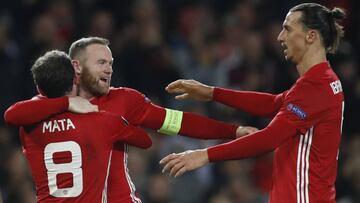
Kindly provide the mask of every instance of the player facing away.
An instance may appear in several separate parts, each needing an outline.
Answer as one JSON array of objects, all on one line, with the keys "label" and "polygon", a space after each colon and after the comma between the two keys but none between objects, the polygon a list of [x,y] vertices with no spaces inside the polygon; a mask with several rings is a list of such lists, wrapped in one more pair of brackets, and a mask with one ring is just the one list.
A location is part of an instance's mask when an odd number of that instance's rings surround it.
[{"label": "player facing away", "polygon": [[167,90],[173,93],[180,93],[175,98],[180,99],[190,98],[202,101],[213,100],[259,116],[274,117],[267,127],[259,131],[230,142],[204,149],[168,155],[159,162],[164,165],[163,172],[167,172],[176,177],[186,172],[203,166],[210,162],[248,158],[267,152],[274,151],[273,168],[273,180],[270,192],[270,203],[335,203],[336,190],[335,185],[337,170],[337,163],[343,120],[344,98],[340,81],[327,62],[326,53],[335,51],[343,32],[338,22],[346,16],[339,7],[332,10],[318,4],[307,3],[298,5],[290,9],[283,24],[283,28],[278,37],[284,49],[285,58],[295,64],[299,73],[300,77],[290,89],[278,95],[256,92],[239,91],[207,86],[193,80],[178,80],[168,85]]},{"label": "player facing away", "polygon": [[[54,202],[58,203],[63,202],[75,203],[90,202],[106,202],[108,174],[112,148],[114,142],[125,142],[143,148],[147,148],[151,146],[151,139],[142,129],[126,124],[122,118],[113,114],[104,112],[94,112],[86,114],[77,114],[65,112],[42,121],[36,124],[20,128],[20,137],[23,148],[23,152],[31,168],[32,176],[36,186],[37,202]],[[66,95],[71,96],[75,95],[76,89],[73,89],[74,71],[69,56],[65,53],[58,51],[50,51],[43,56],[37,59],[31,70],[33,75],[34,81],[40,91],[45,95],[51,98],[58,97]]]},{"label": "player facing away", "polygon": [[[161,133],[171,135],[179,134],[190,137],[202,139],[233,139],[258,130],[251,127],[239,127],[239,126],[216,121],[202,116],[186,112],[163,108],[154,104],[142,94],[134,89],[122,87],[118,88],[110,88],[111,76],[113,71],[112,67],[113,59],[108,40],[96,37],[78,39],[70,47],[69,53],[77,78],[75,82],[79,88],[79,95],[89,100],[93,104],[98,105],[99,109],[124,117],[130,124],[143,126],[152,129],[157,130]],[[116,143],[113,148],[108,183],[108,202],[113,203],[113,202],[126,203],[141,202],[136,193],[127,168],[127,156],[128,146],[123,143]],[[60,113],[66,110],[72,106],[67,97],[53,99],[47,99],[29,100],[17,103],[10,107],[5,113],[5,121],[10,124],[17,125],[26,125],[38,122],[54,114]]]}]

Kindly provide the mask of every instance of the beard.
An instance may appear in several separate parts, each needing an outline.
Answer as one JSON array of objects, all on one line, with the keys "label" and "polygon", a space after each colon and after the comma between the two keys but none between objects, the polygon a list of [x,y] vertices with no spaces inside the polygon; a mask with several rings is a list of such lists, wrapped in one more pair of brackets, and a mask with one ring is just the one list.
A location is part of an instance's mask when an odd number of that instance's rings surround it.
[{"label": "beard", "polygon": [[98,97],[107,94],[109,90],[109,86],[107,87],[102,86],[99,84],[100,80],[100,79],[97,78],[90,72],[88,67],[86,66],[84,66],[80,75],[80,86],[87,92],[96,97]]}]

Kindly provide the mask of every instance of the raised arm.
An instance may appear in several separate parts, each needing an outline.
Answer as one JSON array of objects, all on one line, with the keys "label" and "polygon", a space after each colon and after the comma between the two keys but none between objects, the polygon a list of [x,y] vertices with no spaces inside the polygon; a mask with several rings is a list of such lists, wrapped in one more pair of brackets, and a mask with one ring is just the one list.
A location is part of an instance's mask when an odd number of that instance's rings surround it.
[{"label": "raised arm", "polygon": [[20,126],[24,126],[34,124],[51,116],[55,114],[61,113],[67,111],[69,104],[68,97],[63,97],[51,99],[36,97],[32,99],[18,102],[9,107],[4,114],[5,122],[10,125]]},{"label": "raised arm", "polygon": [[213,93],[213,100],[232,107],[243,111],[249,113],[259,116],[266,117],[272,117],[276,115],[280,108],[283,102],[283,98],[282,94],[276,95],[265,93],[249,91],[239,91],[221,88],[214,88]]},{"label": "raised arm", "polygon": [[280,108],[283,101],[282,94],[278,95],[274,95],[265,93],[254,92],[248,91],[238,91],[227,89],[208,86],[194,80],[178,80],[169,84],[165,89],[170,93],[174,93],[181,94],[174,97],[179,100],[188,99],[192,99],[198,101],[209,101],[213,100],[232,107],[258,116],[271,117],[275,115]]},{"label": "raised arm", "polygon": [[287,122],[287,120],[283,118],[275,118],[267,127],[259,131],[249,135],[230,142],[211,147],[207,149],[209,161],[211,162],[227,160],[237,160],[252,157],[264,153],[272,151],[281,145],[285,141],[291,137],[296,135],[297,130],[295,126]]},{"label": "raised arm", "polygon": [[34,124],[50,117],[53,115],[61,113],[66,111],[70,111],[76,113],[86,113],[91,112],[98,111],[98,107],[96,105],[92,105],[90,102],[83,98],[79,97],[65,97],[53,98],[51,99],[39,96],[37,96],[32,99],[18,102],[9,107],[4,114],[5,122],[10,125],[20,126],[24,126]]},{"label": "raised arm", "polygon": [[164,167],[163,172],[169,171],[170,175],[176,177],[188,171],[194,170],[203,166],[210,162],[229,160],[235,160],[247,158],[271,151],[275,149],[292,136],[296,136],[296,127],[287,122],[285,119],[279,118],[275,118],[266,128],[257,132],[230,142],[222,144],[205,149],[185,152],[177,154],[171,154],[162,159],[160,162]]},{"label": "raised arm", "polygon": [[237,133],[238,125],[229,124],[211,119],[201,115],[164,108],[154,104],[142,94],[136,90],[125,88],[115,90],[110,94],[113,94],[112,106],[116,107],[117,105],[121,104],[121,112],[125,112],[122,116],[128,120],[130,124],[137,125],[157,130],[161,133],[171,135],[176,135],[178,134],[189,137],[203,139],[232,139],[256,130],[255,128],[245,127],[238,130],[238,136]]},{"label": "raised arm", "polygon": [[166,109],[162,107],[150,103],[147,107],[140,111],[132,112],[140,117],[131,116],[130,123],[137,125],[142,125],[142,126],[157,130],[161,133],[171,135],[175,135],[179,134],[184,136],[201,139],[232,139],[236,138],[236,132],[239,126],[233,124],[229,124],[211,119],[203,116],[192,113],[179,111],[170,109]]}]

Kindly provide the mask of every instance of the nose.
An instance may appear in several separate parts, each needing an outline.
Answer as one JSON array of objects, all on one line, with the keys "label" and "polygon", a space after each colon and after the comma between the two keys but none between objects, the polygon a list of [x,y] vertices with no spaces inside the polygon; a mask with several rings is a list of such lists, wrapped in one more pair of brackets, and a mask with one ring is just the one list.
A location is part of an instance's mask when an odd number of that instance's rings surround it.
[{"label": "nose", "polygon": [[282,30],[279,34],[277,38],[278,41],[280,42],[284,42],[283,35],[284,31]]},{"label": "nose", "polygon": [[108,64],[106,67],[105,72],[108,74],[112,74],[113,72],[112,64]]}]

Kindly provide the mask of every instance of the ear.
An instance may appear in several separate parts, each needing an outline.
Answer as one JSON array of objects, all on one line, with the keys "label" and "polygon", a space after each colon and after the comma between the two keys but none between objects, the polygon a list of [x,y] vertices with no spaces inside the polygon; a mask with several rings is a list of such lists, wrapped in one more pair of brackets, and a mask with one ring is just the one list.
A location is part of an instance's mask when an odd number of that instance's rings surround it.
[{"label": "ear", "polygon": [[76,76],[77,75],[80,75],[81,71],[81,67],[80,62],[79,60],[72,60],[71,62],[75,71]]},{"label": "ear", "polygon": [[306,39],[307,42],[312,44],[313,43],[317,40],[319,39],[319,35],[318,35],[317,31],[313,30],[310,30],[307,32]]}]

